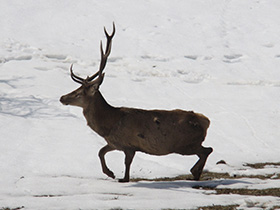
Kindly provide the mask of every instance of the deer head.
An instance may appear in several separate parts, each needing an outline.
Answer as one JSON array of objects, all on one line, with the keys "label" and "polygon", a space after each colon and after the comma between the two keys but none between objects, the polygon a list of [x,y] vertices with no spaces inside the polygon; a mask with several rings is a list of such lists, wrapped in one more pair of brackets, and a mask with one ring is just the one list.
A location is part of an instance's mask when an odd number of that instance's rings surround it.
[{"label": "deer head", "polygon": [[73,80],[81,85],[79,88],[70,93],[65,95],[60,98],[60,102],[64,104],[65,105],[71,105],[78,106],[83,108],[86,107],[88,100],[89,102],[89,97],[92,97],[99,89],[99,88],[103,81],[105,73],[102,73],[106,65],[107,59],[111,51],[112,41],[112,39],[115,33],[115,25],[113,22],[113,31],[111,35],[108,34],[105,27],[104,26],[104,30],[107,40],[105,54],[102,45],[102,40],[100,43],[101,59],[99,69],[99,71],[89,77],[89,76],[85,79],[82,78],[78,76],[73,73],[73,63],[70,68],[71,77]]}]

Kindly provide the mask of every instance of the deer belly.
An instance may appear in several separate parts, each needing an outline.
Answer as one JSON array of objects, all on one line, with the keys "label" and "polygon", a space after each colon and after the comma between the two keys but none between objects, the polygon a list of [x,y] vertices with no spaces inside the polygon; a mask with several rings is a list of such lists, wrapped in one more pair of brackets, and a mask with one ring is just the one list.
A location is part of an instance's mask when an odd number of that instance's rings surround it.
[{"label": "deer belly", "polygon": [[123,151],[127,149],[131,149],[135,151],[140,151],[148,154],[155,155],[166,155],[172,153],[176,153],[183,148],[191,148],[193,144],[200,144],[200,142],[197,142],[197,138],[188,138],[188,135],[180,129],[169,130],[153,129],[147,128],[145,129],[139,129],[135,131],[129,132],[125,130],[119,130],[112,136],[107,140],[109,144],[118,150],[122,150]]}]

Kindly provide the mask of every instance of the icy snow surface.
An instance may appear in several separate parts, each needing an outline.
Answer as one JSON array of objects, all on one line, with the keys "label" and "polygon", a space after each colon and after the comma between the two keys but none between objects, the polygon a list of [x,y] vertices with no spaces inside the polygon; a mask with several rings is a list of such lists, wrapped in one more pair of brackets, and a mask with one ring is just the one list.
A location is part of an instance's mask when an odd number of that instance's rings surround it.
[{"label": "icy snow surface", "polygon": [[[97,154],[100,148],[105,145],[105,141],[87,127],[80,108],[63,106],[59,101],[60,96],[69,92],[79,86],[69,78],[69,66],[73,62],[76,73],[83,77],[93,74],[99,68],[99,41],[104,40],[103,25],[111,32],[113,20],[116,24],[117,31],[113,41],[113,49],[105,71],[106,75],[100,91],[111,105],[143,108],[148,109],[176,109],[193,110],[210,117],[211,123],[204,145],[213,147],[214,151],[210,156],[204,169],[213,172],[227,172],[231,174],[278,174],[280,168],[275,166],[256,169],[245,167],[243,163],[272,162],[280,162],[280,73],[280,0],[258,0],[246,1],[214,0],[210,1],[198,0],[183,1],[177,0],[149,0],[69,1],[2,0],[0,10],[0,131],[1,137],[0,152],[0,207],[14,208],[19,207],[30,210],[114,209],[161,209],[165,208],[190,209],[200,206],[237,204],[249,209],[267,208],[280,204],[280,198],[268,196],[217,195],[208,191],[193,189],[195,185],[235,188],[259,189],[280,187],[280,180],[239,179],[231,180],[155,182],[146,181],[122,184],[105,176],[102,172]],[[189,173],[190,168],[197,161],[197,156],[187,156],[171,155],[160,157],[137,153],[132,165],[131,174],[132,178],[145,178],[168,177]],[[123,153],[113,152],[106,155],[107,163],[119,179],[123,176]],[[228,165],[215,165],[218,160],[225,160]]]}]

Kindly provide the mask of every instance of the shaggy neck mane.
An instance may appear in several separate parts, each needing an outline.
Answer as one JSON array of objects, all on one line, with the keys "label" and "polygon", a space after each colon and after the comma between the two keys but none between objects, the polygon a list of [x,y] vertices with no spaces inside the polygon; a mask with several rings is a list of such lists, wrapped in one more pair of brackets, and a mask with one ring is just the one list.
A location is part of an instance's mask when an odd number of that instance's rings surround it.
[{"label": "shaggy neck mane", "polygon": [[119,119],[119,115],[118,108],[116,108],[107,103],[107,102],[99,91],[97,91],[91,98],[89,103],[87,107],[83,109],[83,113],[86,119],[89,126],[96,132],[103,137],[108,136],[112,128],[118,120]]}]

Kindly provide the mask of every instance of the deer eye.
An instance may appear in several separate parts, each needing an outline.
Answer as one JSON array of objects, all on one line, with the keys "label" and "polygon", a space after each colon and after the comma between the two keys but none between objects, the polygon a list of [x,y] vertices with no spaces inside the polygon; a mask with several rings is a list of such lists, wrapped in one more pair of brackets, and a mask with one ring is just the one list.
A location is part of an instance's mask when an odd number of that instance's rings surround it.
[{"label": "deer eye", "polygon": [[81,93],[80,95],[79,93],[75,95],[75,98],[80,98],[81,97]]}]

